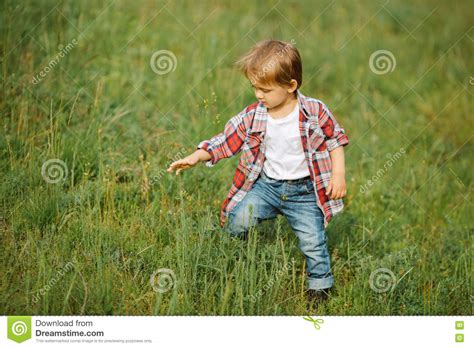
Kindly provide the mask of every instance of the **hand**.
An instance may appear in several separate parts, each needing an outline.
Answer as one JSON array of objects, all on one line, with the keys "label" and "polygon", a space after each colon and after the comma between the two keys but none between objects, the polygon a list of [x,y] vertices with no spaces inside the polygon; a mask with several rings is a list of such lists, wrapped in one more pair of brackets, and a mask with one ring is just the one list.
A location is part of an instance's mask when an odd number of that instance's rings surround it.
[{"label": "hand", "polygon": [[343,198],[346,194],[346,187],[345,176],[342,174],[333,174],[331,177],[329,184],[326,190],[326,195],[331,199],[338,199]]},{"label": "hand", "polygon": [[172,173],[174,169],[175,171],[176,169],[176,175],[180,175],[178,174],[183,170],[188,169],[194,166],[198,163],[199,163],[199,159],[195,154],[191,154],[191,155],[177,161],[173,162],[167,170],[167,172]]}]

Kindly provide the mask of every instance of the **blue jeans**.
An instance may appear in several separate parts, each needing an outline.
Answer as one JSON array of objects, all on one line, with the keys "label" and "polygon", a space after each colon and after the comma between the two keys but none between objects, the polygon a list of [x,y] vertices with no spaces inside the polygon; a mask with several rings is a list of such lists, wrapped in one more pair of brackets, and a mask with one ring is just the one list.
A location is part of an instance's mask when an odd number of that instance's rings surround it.
[{"label": "blue jeans", "polygon": [[245,237],[250,228],[265,220],[274,218],[279,214],[285,215],[299,241],[299,247],[306,259],[308,282],[308,288],[318,290],[333,287],[334,279],[330,269],[330,258],[327,245],[327,238],[324,227],[324,220],[323,213],[317,204],[313,184],[310,177],[296,180],[278,180],[267,177],[263,171],[252,187],[252,188],[227,216],[227,220],[224,230],[234,237]]}]

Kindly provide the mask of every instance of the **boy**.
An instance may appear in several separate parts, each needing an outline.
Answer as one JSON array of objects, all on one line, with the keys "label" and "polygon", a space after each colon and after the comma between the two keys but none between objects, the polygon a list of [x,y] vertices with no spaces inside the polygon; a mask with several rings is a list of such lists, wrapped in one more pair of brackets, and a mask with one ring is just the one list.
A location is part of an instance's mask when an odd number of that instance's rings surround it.
[{"label": "boy", "polygon": [[275,218],[279,213],[285,216],[299,240],[299,246],[306,258],[308,282],[308,298],[318,303],[326,299],[334,281],[330,268],[330,260],[325,229],[331,217],[343,210],[342,198],[346,195],[345,170],[343,146],[348,145],[348,138],[341,127],[323,102],[303,95],[299,90],[302,83],[302,63],[298,50],[291,44],[275,40],[267,40],[257,44],[236,63],[251,83],[258,101],[248,106],[228,121],[222,133],[200,143],[193,154],[170,165],[168,172],[176,171],[176,175],[202,161],[210,168],[220,160],[241,153],[240,161],[236,170],[231,188],[221,207],[221,226],[232,235],[246,238],[248,230],[263,220]]}]

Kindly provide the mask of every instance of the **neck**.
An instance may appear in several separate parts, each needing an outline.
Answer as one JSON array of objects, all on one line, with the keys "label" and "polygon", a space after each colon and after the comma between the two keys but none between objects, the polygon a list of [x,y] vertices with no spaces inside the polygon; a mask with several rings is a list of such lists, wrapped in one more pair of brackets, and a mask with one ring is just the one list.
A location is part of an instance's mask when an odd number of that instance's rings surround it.
[{"label": "neck", "polygon": [[268,110],[268,112],[272,114],[273,115],[278,115],[281,113],[286,115],[289,112],[294,108],[297,102],[297,97],[293,94],[289,97],[283,102],[277,106]]}]

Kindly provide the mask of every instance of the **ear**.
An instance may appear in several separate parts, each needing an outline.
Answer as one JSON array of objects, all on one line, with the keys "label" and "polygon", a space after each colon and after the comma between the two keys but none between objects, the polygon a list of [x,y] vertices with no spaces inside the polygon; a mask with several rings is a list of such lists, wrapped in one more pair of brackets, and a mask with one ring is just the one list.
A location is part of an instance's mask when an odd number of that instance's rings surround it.
[{"label": "ear", "polygon": [[297,81],[294,79],[293,78],[290,82],[290,86],[287,91],[289,92],[287,93],[292,93],[297,89],[298,85]]}]

